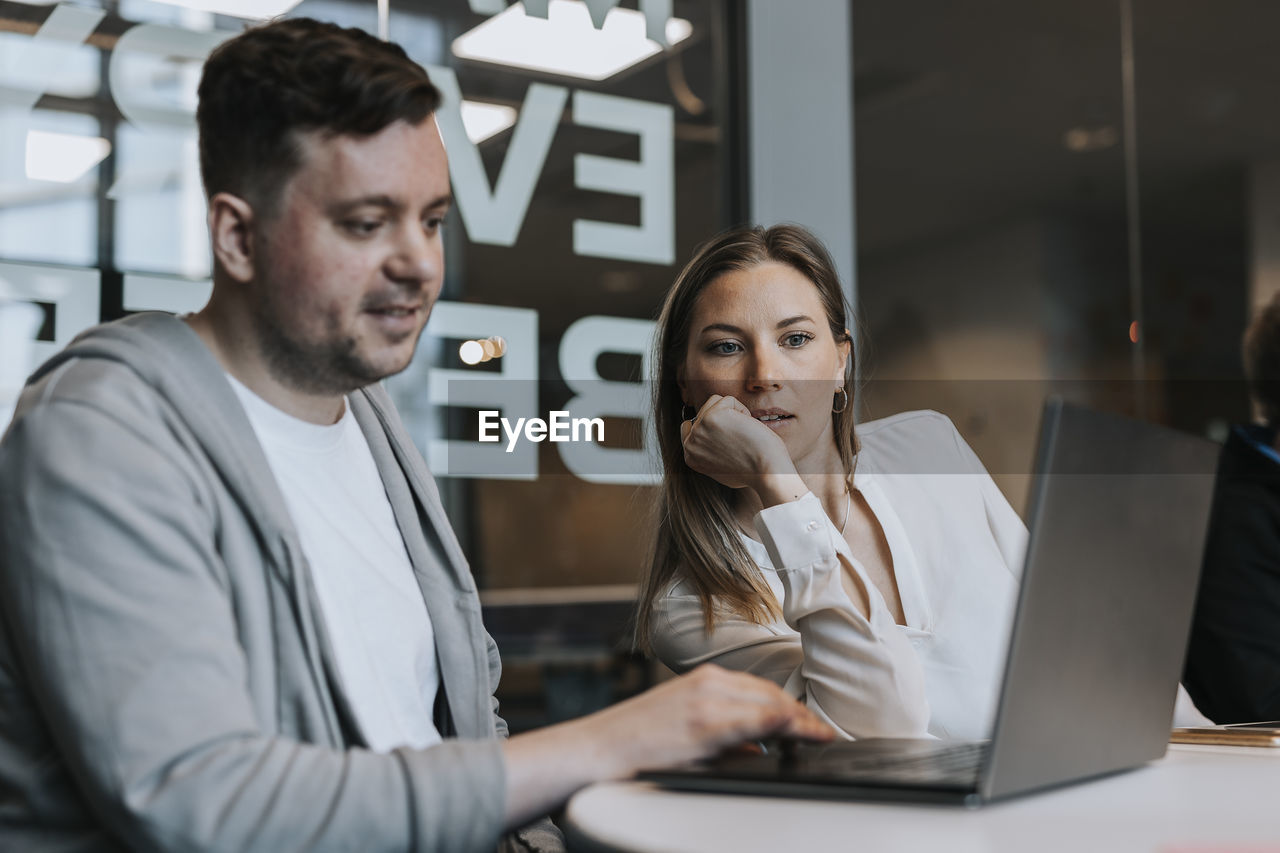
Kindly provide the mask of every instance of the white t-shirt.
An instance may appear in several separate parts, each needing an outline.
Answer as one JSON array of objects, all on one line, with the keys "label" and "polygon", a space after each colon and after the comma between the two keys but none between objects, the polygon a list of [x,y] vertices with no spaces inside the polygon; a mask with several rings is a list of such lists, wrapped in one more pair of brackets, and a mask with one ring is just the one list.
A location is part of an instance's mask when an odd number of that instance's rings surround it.
[{"label": "white t-shirt", "polygon": [[439,683],[433,628],[383,484],[368,444],[348,405],[335,425],[317,425],[296,418],[270,405],[232,377],[228,376],[246,411],[285,500],[307,558],[346,698],[368,745],[379,753],[403,746],[422,748],[442,740],[432,720]]}]

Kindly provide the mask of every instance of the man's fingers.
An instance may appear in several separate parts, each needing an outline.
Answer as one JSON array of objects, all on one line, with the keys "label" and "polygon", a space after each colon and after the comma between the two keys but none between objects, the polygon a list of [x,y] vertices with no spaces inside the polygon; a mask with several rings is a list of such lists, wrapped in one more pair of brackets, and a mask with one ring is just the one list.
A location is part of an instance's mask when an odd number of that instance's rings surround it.
[{"label": "man's fingers", "polygon": [[835,737],[835,731],[803,703],[788,694],[771,682],[764,682],[762,686],[753,685],[758,699],[763,705],[765,714],[774,716],[777,721],[777,728],[770,734],[780,734],[805,739],[826,741]]},{"label": "man's fingers", "polygon": [[705,734],[708,746],[718,749],[760,739],[779,736],[803,740],[825,742],[835,738],[835,732],[800,703],[785,696],[782,701],[758,702],[751,701],[725,702],[719,709],[714,719],[702,721],[701,729]]},{"label": "man's fingers", "polygon": [[714,718],[700,721],[704,727],[717,731],[722,743],[744,740],[779,734],[803,739],[825,741],[835,737],[835,732],[809,709],[775,684],[752,675],[710,667],[696,673],[694,689],[714,699],[702,706],[704,712],[712,714]]},{"label": "man's fingers", "polygon": [[775,737],[820,741],[831,740],[836,734],[808,709],[773,683],[757,677],[707,664],[596,715],[598,723],[613,731],[612,739],[624,732],[634,736],[638,729],[645,733],[627,742],[624,775],[642,769],[667,766],[702,758],[746,742]]},{"label": "man's fingers", "polygon": [[836,737],[836,731],[801,703],[795,702],[802,712],[789,718],[786,726],[778,733],[801,739],[824,742],[832,740]]}]

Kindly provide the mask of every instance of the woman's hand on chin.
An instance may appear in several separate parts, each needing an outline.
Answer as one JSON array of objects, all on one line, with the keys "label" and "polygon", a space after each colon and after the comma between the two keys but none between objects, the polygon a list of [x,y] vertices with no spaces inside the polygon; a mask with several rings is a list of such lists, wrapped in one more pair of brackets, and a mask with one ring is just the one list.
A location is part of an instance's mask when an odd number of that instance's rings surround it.
[{"label": "woman's hand on chin", "polygon": [[764,499],[765,484],[783,478],[798,478],[795,467],[782,440],[775,432],[753,417],[748,408],[732,396],[711,395],[692,420],[681,423],[681,435],[686,463],[694,470],[734,489],[751,487]]}]

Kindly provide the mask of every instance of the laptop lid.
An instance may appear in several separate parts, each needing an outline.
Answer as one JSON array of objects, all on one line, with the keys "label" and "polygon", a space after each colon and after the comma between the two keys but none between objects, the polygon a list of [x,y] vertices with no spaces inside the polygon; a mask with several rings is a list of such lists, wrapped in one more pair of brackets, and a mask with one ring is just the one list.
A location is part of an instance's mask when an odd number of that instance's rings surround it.
[{"label": "laptop lid", "polygon": [[1051,399],[1044,408],[1029,520],[1030,540],[990,751],[978,785],[982,799],[991,799],[1134,767],[1164,755],[1191,621],[1211,499],[1218,449],[1213,442],[1157,426]]}]

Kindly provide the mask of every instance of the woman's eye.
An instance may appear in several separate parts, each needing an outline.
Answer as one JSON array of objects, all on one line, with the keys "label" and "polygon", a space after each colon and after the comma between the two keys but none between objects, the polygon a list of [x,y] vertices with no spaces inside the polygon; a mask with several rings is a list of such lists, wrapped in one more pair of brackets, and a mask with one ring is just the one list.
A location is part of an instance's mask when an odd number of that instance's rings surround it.
[{"label": "woman's eye", "polygon": [[786,346],[796,348],[804,346],[812,339],[811,335],[804,333],[792,333],[784,337],[784,342]]},{"label": "woman's eye", "polygon": [[741,349],[737,343],[732,341],[722,341],[711,345],[710,351],[716,354],[727,355],[733,354],[737,352]]}]

